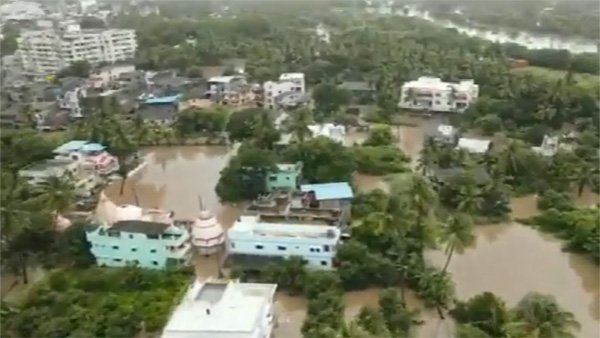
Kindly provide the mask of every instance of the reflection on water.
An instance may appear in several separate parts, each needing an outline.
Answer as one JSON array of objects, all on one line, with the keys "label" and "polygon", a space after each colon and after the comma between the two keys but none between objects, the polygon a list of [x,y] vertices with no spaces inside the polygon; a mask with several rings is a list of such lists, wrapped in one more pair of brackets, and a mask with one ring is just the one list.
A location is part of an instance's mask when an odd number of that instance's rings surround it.
[{"label": "reflection on water", "polygon": [[[474,230],[477,240],[474,246],[461,255],[455,255],[450,263],[449,270],[456,285],[458,299],[466,299],[483,292],[490,291],[503,298],[512,307],[528,292],[535,291],[554,295],[561,306],[574,313],[582,328],[580,334],[584,337],[596,337],[600,333],[598,329],[599,321],[598,306],[599,288],[598,267],[584,256],[563,252],[561,242],[551,235],[542,233],[532,228],[515,223],[508,224],[479,226]],[[428,252],[428,259],[440,267],[444,264],[445,257],[442,251]]]}]

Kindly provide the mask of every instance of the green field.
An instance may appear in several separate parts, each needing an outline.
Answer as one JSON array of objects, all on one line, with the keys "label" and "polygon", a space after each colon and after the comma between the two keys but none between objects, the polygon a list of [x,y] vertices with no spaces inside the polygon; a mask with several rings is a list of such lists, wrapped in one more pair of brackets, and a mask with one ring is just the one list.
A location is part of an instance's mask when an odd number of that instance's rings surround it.
[{"label": "green field", "polygon": [[[566,71],[556,70],[541,67],[531,66],[527,66],[529,67],[517,68],[511,70],[515,73],[529,73],[535,76],[541,76],[545,77],[549,79],[555,79],[564,78],[566,74]],[[599,87],[600,76],[591,74],[577,73],[573,75],[577,83],[577,85],[583,88],[588,89],[595,89],[595,91],[598,91]]]}]

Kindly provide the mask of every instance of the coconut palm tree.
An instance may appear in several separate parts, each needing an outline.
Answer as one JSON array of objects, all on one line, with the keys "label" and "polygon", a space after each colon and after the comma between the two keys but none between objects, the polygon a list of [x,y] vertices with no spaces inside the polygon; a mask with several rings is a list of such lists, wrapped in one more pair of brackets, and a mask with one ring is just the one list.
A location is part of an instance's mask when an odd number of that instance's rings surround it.
[{"label": "coconut palm tree", "polygon": [[305,142],[306,137],[310,135],[311,132],[308,126],[312,121],[312,116],[311,111],[307,108],[303,108],[295,112],[293,116],[292,115],[290,130],[297,140],[301,143]]},{"label": "coconut palm tree", "polygon": [[446,244],[445,253],[446,251],[447,257],[446,262],[442,270],[442,273],[446,273],[448,267],[454,252],[462,253],[466,247],[472,244],[475,238],[472,232],[473,221],[469,215],[463,213],[459,213],[449,217],[441,231],[440,236],[440,241]]},{"label": "coconut palm tree", "polygon": [[445,272],[443,273],[432,268],[427,268],[418,276],[418,288],[420,297],[424,300],[426,306],[436,308],[437,312],[441,319],[445,319],[443,310],[448,308],[454,296],[454,286],[452,281]]},{"label": "coconut palm tree", "polygon": [[72,177],[68,174],[67,176],[61,177],[54,176],[47,179],[42,186],[42,193],[44,197],[45,203],[49,210],[55,213],[55,221],[58,219],[59,215],[65,212],[72,206],[75,201],[75,187],[71,181]]},{"label": "coconut palm tree", "polygon": [[573,180],[576,184],[579,198],[583,193],[586,186],[590,188],[593,184],[593,178],[597,173],[598,169],[593,166],[588,162],[583,161],[575,168],[575,172]]},{"label": "coconut palm tree", "polygon": [[483,202],[481,191],[477,185],[473,177],[467,176],[463,183],[460,187],[458,193],[458,205],[457,209],[461,212],[472,214],[477,212],[480,208]]},{"label": "coconut palm tree", "polygon": [[575,332],[579,329],[580,325],[575,319],[574,315],[570,312],[566,311],[559,306],[553,296],[533,292],[524,296],[513,311],[513,321],[505,326],[509,337],[555,338],[562,338],[575,337]]},{"label": "coconut palm tree", "polygon": [[439,149],[438,145],[434,139],[429,136],[425,141],[419,157],[418,164],[418,168],[421,172],[422,176],[426,174],[427,170],[431,168],[437,164],[437,158]]},{"label": "coconut palm tree", "polygon": [[437,195],[433,189],[429,181],[422,176],[417,174],[413,175],[409,184],[408,194],[410,197],[409,204],[416,213],[415,224],[416,236],[420,242],[419,245],[422,249],[427,241],[425,230],[425,220],[430,215],[430,211],[434,209],[437,202]]}]

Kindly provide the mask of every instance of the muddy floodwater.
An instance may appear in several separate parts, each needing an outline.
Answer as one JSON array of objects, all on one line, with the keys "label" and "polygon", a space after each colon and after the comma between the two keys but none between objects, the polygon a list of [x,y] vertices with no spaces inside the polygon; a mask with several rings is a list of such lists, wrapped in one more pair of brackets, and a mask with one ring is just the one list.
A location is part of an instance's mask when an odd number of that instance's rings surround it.
[{"label": "muddy floodwater", "polygon": [[236,207],[221,205],[214,190],[222,169],[226,166],[231,156],[235,153],[235,149],[224,146],[183,146],[181,147],[160,147],[146,148],[143,153],[146,164],[126,181],[123,195],[120,195],[121,181],[116,181],[107,187],[105,192],[108,197],[117,203],[136,203],[136,196],[140,206],[150,208],[157,208],[175,211],[175,218],[193,218],[197,216],[199,211],[199,197],[201,197],[205,208],[217,214],[217,218],[224,227],[229,227],[237,217]]},{"label": "muddy floodwater", "polygon": [[[515,304],[528,292],[535,291],[552,294],[564,308],[574,313],[582,327],[578,337],[599,337],[599,268],[584,256],[562,251],[562,243],[553,236],[516,223],[507,224],[479,226],[475,229],[476,243],[461,255],[456,254],[449,267],[459,299],[466,299],[481,292],[490,291],[500,296],[511,306]],[[199,212],[198,196],[202,197],[204,205],[216,214],[224,228],[230,227],[239,214],[240,206],[220,205],[214,190],[220,172],[227,164],[236,149],[221,146],[199,147],[151,147],[143,151],[146,165],[127,180],[123,195],[119,195],[120,181],[114,182],[105,191],[106,195],[117,203],[136,203],[136,199],[142,207],[156,207],[175,211],[177,217],[188,218],[195,217]],[[279,291],[275,300],[279,325],[275,330],[275,337],[301,337],[300,329],[306,314],[307,301],[299,297],[293,297]],[[408,304],[413,309],[421,309],[421,317],[425,322],[417,331],[418,337],[448,337],[452,335],[453,325],[450,319],[441,321],[433,311],[425,310],[413,294],[408,293]],[[377,307],[378,288],[346,293],[344,297],[346,319],[351,320],[363,306]],[[423,124],[414,127],[400,126],[399,146],[416,161],[424,137]],[[513,217],[528,217],[537,213],[534,195],[512,200]],[[198,275],[202,277],[217,276],[218,266],[215,257],[199,257],[195,262]],[[374,188],[386,189],[387,185],[377,176],[355,175],[354,182],[359,191],[368,191]],[[598,202],[598,196],[587,191],[578,201],[580,205],[592,205]],[[443,264],[445,258],[442,251],[427,252],[427,258],[434,264]],[[352,136],[357,142],[365,138],[360,133]]]}]

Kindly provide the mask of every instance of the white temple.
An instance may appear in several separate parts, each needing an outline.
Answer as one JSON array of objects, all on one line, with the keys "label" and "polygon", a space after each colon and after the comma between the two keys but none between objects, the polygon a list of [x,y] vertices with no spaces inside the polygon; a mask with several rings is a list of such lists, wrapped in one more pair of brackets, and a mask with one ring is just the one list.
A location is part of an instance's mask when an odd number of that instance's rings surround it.
[{"label": "white temple", "polygon": [[198,218],[194,222],[191,229],[192,235],[192,245],[197,248],[197,249],[200,254],[207,255],[218,252],[222,248],[225,241],[225,235],[222,227],[218,222],[215,216],[206,210],[201,210]]}]

